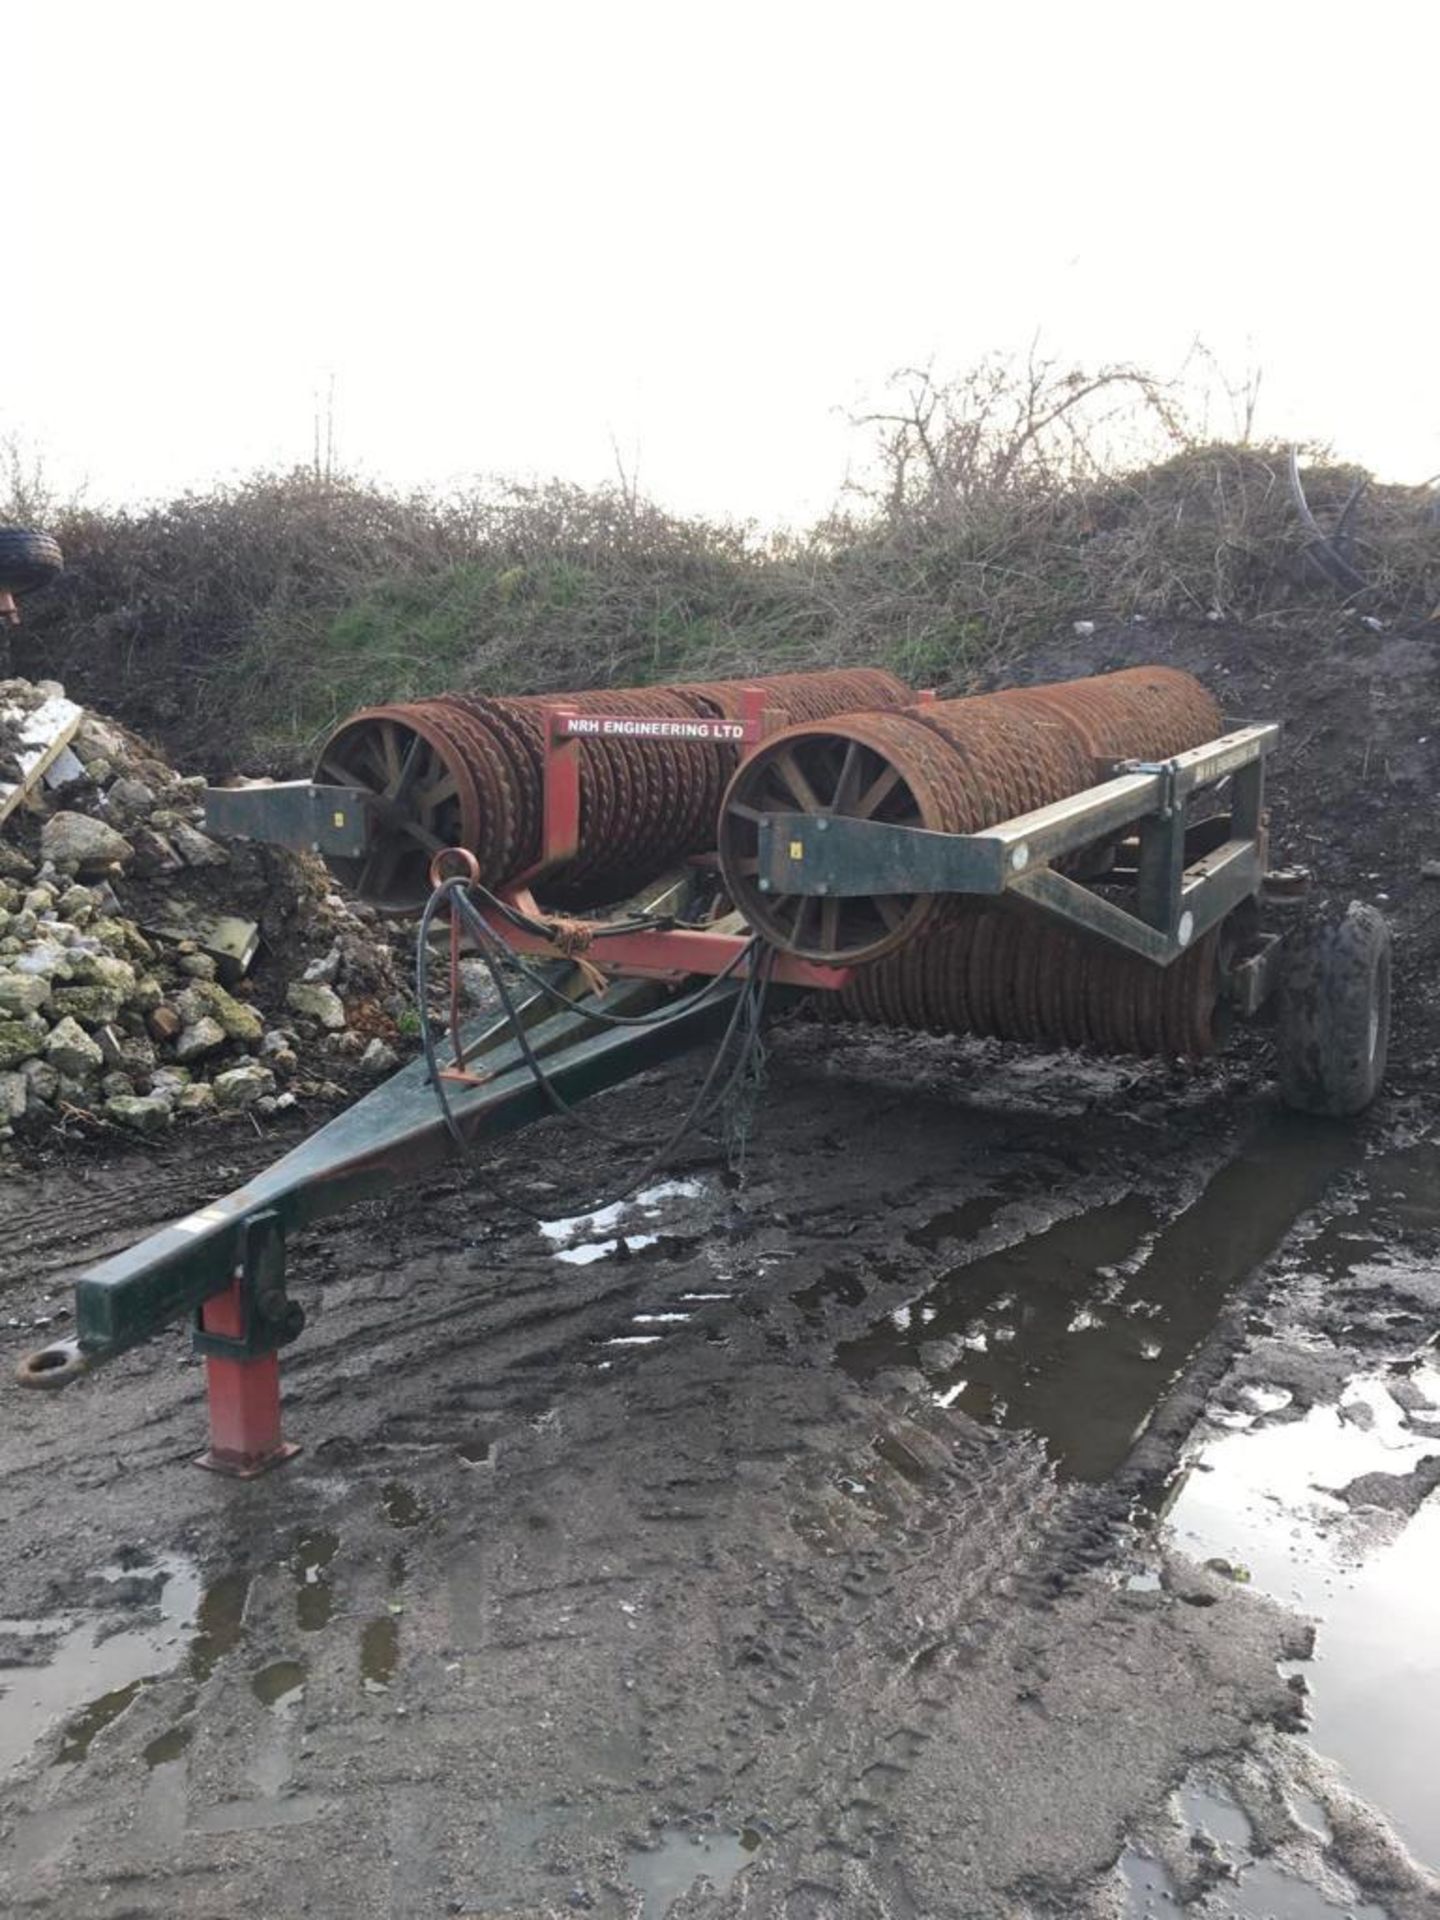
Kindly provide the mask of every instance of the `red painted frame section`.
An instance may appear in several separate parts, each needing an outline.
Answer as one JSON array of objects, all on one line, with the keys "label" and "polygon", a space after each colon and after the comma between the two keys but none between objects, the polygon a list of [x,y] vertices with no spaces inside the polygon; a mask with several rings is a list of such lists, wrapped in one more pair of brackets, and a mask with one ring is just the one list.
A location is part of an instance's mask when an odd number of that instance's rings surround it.
[{"label": "red painted frame section", "polygon": [[[543,918],[528,885],[554,866],[572,858],[578,848],[580,824],[580,745],[583,740],[603,738],[606,725],[624,726],[636,716],[589,714],[558,704],[544,708],[545,742],[541,859],[500,897],[526,917]],[[613,973],[670,980],[692,975],[713,977],[728,968],[747,943],[745,936],[680,929],[607,936],[584,949],[587,961]],[[786,722],[784,714],[765,706],[765,688],[754,684],[740,690],[741,720],[716,723],[715,744],[740,744],[742,760]],[[776,954],[770,977],[782,985],[837,992],[850,979],[851,969],[827,967],[791,956]],[[517,953],[554,958],[554,945],[503,920],[492,930]],[[734,970],[742,978],[749,968],[743,962]],[[605,922],[591,922],[598,932]]]},{"label": "red painted frame section", "polygon": [[[278,1352],[245,1359],[206,1355],[207,1396],[211,1447],[194,1464],[238,1479],[254,1477],[294,1456],[301,1448],[285,1441],[282,1434]],[[245,1306],[241,1279],[237,1278],[226,1292],[207,1301],[201,1309],[201,1325],[204,1332],[238,1340],[245,1331]]]},{"label": "red painted frame section", "polygon": [[[620,975],[672,980],[691,975],[712,977],[726,970],[747,945],[749,936],[725,932],[676,928],[638,931],[599,938],[583,950],[587,963]],[[779,984],[815,990],[838,991],[850,981],[853,969],[830,967],[794,956],[775,953],[770,977]],[[554,943],[503,920],[490,920],[493,933],[518,953],[554,959]],[[498,896],[522,915],[543,920],[544,913],[528,890],[516,886]],[[744,978],[749,969],[743,960],[735,969],[735,977]],[[583,923],[604,934],[605,921]]]},{"label": "red painted frame section", "polygon": [[573,709],[560,706],[545,709],[545,731],[546,747],[543,789],[542,861],[532,874],[573,858],[578,848],[580,828],[580,777],[579,738],[568,735],[568,726],[578,717]]},{"label": "red painted frame section", "polygon": [[[522,876],[522,884],[575,857],[580,833],[580,746],[583,740],[603,738],[606,726],[623,728],[637,716],[579,713],[576,709],[558,704],[544,708],[545,755],[543,777],[542,839],[540,860]],[[741,690],[741,720],[711,722],[713,744],[739,745],[743,760],[770,734],[786,723],[784,714],[766,707],[764,688],[752,685]]]}]

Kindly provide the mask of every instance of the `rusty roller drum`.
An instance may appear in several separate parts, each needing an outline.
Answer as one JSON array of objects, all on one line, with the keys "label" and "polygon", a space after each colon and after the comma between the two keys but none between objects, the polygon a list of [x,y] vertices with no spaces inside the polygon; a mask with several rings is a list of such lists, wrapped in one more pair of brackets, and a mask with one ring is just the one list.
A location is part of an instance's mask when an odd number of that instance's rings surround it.
[{"label": "rusty roller drum", "polygon": [[1223,730],[1218,706],[1197,680],[1172,668],[1143,667],[1087,679],[791,727],[769,740],[737,770],[722,803],[718,850],[728,887],[751,923],[785,952],[844,966],[877,960],[906,946],[959,910],[953,897],[910,894],[824,898],[761,891],[758,873],[758,829],[763,817],[781,812],[849,816],[950,833],[972,833],[1075,794],[1104,776],[1115,759],[1158,759],[1203,743]]},{"label": "rusty roller drum", "polygon": [[1025,903],[980,904],[967,901],[947,920],[886,957],[857,969],[835,1000],[838,1017],[848,1021],[937,1034],[966,1034],[1122,1055],[1201,1057],[1213,1051],[1222,1033],[1218,992],[1221,929],[1212,929],[1189,951],[1164,968],[1051,920]]},{"label": "rusty roller drum", "polygon": [[[441,846],[464,846],[476,856],[486,885],[501,886],[532,870],[541,856],[546,706],[563,705],[578,711],[661,718],[740,718],[747,688],[761,688],[768,709],[786,721],[818,722],[857,709],[903,708],[914,693],[891,674],[871,669],[841,669],[752,679],[510,697],[455,693],[365,710],[349,718],[322,747],[313,778],[366,791],[378,827],[367,857],[328,861],[337,878],[364,899],[391,911],[415,910],[427,897],[429,859]],[[579,741],[580,831],[576,858],[545,880],[545,897],[556,904],[584,907],[624,897],[688,854],[713,850],[720,801],[739,756],[734,746],[607,736]]]}]

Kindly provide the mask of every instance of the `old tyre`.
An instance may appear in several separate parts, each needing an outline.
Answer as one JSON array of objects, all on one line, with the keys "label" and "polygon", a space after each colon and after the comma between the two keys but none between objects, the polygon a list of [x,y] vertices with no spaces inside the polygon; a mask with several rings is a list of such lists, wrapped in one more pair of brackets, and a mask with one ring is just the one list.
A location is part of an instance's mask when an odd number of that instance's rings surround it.
[{"label": "old tyre", "polygon": [[51,536],[42,532],[12,527],[0,527],[0,592],[26,593],[47,585],[63,571],[63,560],[59,546]]},{"label": "old tyre", "polygon": [[1391,981],[1391,939],[1386,919],[1373,907],[1352,902],[1343,914],[1318,920],[1296,935],[1287,963],[1280,997],[1278,1051],[1281,1094],[1286,1104],[1296,1111],[1332,1117],[1356,1115],[1372,1102],[1383,1080],[1388,1046]]}]

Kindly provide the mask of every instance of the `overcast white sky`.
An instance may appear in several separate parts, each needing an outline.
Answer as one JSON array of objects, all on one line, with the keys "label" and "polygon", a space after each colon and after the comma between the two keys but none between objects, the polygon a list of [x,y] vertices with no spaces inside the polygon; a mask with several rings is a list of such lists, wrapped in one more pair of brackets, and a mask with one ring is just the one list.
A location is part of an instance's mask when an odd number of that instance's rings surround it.
[{"label": "overcast white sky", "polygon": [[339,456],[386,480],[443,484],[496,470],[594,480],[614,473],[612,440],[649,493],[680,508],[800,520],[830,503],[856,443],[843,418],[905,362],[955,368],[1034,338],[1065,359],[1132,358],[1169,370],[1198,334],[1228,369],[1263,368],[1262,429],[1327,438],[1392,478],[1422,480],[1440,468],[1435,108],[1440,31],[1434,0],[1231,4],[807,4],[809,0],[440,4],[438,0],[247,0],[242,4],[11,0],[0,10],[4,80],[0,430],[43,454],[52,479],[103,500],[145,497],[309,456],[316,405],[333,378]]}]

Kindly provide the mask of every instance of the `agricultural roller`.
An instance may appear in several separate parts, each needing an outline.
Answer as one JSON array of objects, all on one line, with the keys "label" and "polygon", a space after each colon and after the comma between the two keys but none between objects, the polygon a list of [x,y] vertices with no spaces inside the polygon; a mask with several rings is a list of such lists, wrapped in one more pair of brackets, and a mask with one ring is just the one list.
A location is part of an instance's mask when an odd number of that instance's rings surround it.
[{"label": "agricultural roller", "polygon": [[[76,1339],[29,1355],[18,1371],[27,1386],[62,1386],[187,1313],[207,1365],[211,1436],[201,1465],[249,1477],[294,1452],[281,1433],[278,1351],[302,1331],[305,1314],[286,1288],[286,1240],[344,1206],[410,1185],[445,1158],[555,1114],[709,1039],[716,1048],[675,1134],[707,1117],[742,1072],[768,1010],[802,1000],[840,1020],[1145,1056],[1200,1057],[1220,1047],[1232,1022],[1276,1008],[1281,1096],[1299,1110],[1342,1118],[1363,1110],[1383,1079],[1389,1020],[1389,934],[1373,908],[1309,913],[1303,874],[1268,871],[1264,781],[1276,725],[1228,726],[1199,682],[1169,668],[1146,668],[944,702],[867,671],[498,700],[459,694],[357,713],[323,748],[314,780],[210,790],[209,829],[319,853],[339,880],[388,910],[418,912],[417,966],[424,1047],[420,1057],[245,1185],[86,1272],[76,1281]],[[466,950],[489,962],[504,1008],[499,1020],[462,1023],[456,979]],[[429,1011],[437,935],[448,934],[450,1016],[441,1029]],[[655,1154],[622,1193],[653,1173]]]},{"label": "agricultural roller", "polygon": [[[820,720],[860,709],[901,708],[914,697],[901,681],[879,670],[857,669],[774,676],[755,685],[723,681],[540,697],[503,698],[456,694],[363,710],[339,727],[319,753],[315,778],[354,788],[362,797],[370,832],[363,852],[330,859],[337,877],[370,903],[392,911],[419,910],[429,891],[428,866],[435,851],[457,845],[475,854],[483,882],[492,889],[538,873],[544,850],[552,900],[587,906],[623,898],[679,858],[713,847],[717,807],[748,725]],[[578,780],[578,813],[562,846],[544,819],[547,754],[562,740],[575,740],[578,750],[566,768]]]}]

